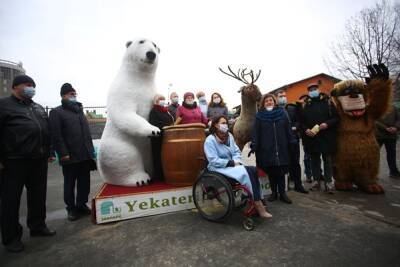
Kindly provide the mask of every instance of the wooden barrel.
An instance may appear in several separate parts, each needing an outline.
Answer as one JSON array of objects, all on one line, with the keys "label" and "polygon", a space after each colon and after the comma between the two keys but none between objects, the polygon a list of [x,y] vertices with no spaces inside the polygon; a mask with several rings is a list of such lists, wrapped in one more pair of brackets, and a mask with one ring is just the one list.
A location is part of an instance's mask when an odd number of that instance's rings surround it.
[{"label": "wooden barrel", "polygon": [[203,149],[205,138],[205,125],[198,123],[191,124],[187,124],[164,127],[163,130],[163,137],[161,155],[162,164],[165,182],[172,185],[179,186],[185,186],[192,185],[200,171],[205,167],[204,157],[204,149]]}]

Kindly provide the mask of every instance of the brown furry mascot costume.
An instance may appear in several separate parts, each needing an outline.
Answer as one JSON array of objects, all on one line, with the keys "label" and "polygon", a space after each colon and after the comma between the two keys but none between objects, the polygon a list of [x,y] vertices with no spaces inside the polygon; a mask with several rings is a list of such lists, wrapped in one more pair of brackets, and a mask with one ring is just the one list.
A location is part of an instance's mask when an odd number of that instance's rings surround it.
[{"label": "brown furry mascot costume", "polygon": [[333,100],[337,107],[338,113],[341,119],[338,130],[337,143],[337,152],[334,161],[334,168],[335,186],[337,190],[353,190],[353,182],[360,189],[368,193],[380,194],[384,192],[383,188],[377,182],[377,177],[379,169],[379,163],[380,153],[378,145],[374,135],[375,121],[383,116],[389,110],[392,91],[388,70],[384,64],[379,65],[368,66],[368,71],[371,77],[366,79],[367,83],[359,80],[349,80],[336,83],[331,93]]}]

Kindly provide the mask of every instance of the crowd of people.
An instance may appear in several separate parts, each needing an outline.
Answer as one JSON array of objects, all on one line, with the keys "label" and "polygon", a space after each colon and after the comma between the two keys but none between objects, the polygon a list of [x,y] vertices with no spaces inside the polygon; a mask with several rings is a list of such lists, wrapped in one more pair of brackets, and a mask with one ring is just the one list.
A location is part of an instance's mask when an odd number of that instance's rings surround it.
[{"label": "crowd of people", "polygon": [[[92,212],[87,205],[90,189],[90,171],[96,169],[96,156],[88,125],[81,103],[77,101],[77,92],[70,83],[63,84],[60,91],[61,105],[51,110],[49,116],[43,107],[33,101],[36,85],[33,79],[25,74],[15,77],[12,86],[12,96],[0,98],[0,169],[1,173],[0,188],[1,196],[0,223],[3,243],[10,252],[19,252],[25,249],[21,241],[22,227],[19,221],[19,209],[22,190],[26,186],[28,208],[27,223],[31,236],[54,236],[56,232],[48,228],[45,221],[46,215],[47,167],[58,156],[64,178],[64,200],[66,207],[68,220],[73,221]],[[312,183],[311,190],[324,190],[328,193],[334,192],[332,159],[336,146],[336,135],[339,119],[335,106],[328,95],[320,92],[318,84],[310,84],[307,89],[308,93],[300,97],[296,103],[287,103],[286,93],[280,90],[275,94],[265,94],[260,102],[254,125],[249,155],[255,153],[257,167],[268,175],[272,193],[267,200],[272,202],[278,199],[288,204],[293,203],[286,193],[285,177],[287,173],[294,184],[294,190],[301,193],[310,193],[303,187],[300,160],[301,143],[304,151],[304,170],[307,182]],[[257,169],[253,166],[244,166],[241,153],[228,126],[228,108],[219,92],[212,93],[208,102],[204,92],[200,91],[196,93],[186,91],[181,102],[176,92],[171,93],[168,102],[165,96],[158,94],[154,97],[153,104],[149,117],[149,122],[161,129],[166,126],[195,123],[200,123],[209,128],[209,134],[205,141],[204,148],[209,170],[217,171],[247,186],[253,195],[257,212],[262,218],[272,218],[271,214],[266,211],[265,202],[261,193]],[[400,115],[395,107],[391,113],[376,123],[376,137],[380,146],[385,145],[391,178],[400,178],[400,173],[396,165],[396,145],[397,135],[400,125]],[[161,158],[161,138],[151,138],[156,177],[162,177]]]}]

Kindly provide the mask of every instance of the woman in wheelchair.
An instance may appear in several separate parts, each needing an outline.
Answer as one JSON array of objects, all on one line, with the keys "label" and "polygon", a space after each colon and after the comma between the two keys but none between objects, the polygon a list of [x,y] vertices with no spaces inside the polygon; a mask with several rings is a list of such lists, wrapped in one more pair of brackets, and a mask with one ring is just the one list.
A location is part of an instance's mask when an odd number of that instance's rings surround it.
[{"label": "woman in wheelchair", "polygon": [[215,171],[235,180],[246,187],[252,194],[254,201],[256,212],[263,218],[270,218],[273,216],[266,211],[261,200],[261,195],[260,184],[258,179],[257,170],[255,167],[243,166],[241,159],[241,152],[236,144],[232,135],[228,131],[228,119],[224,116],[218,116],[212,120],[212,123],[210,129],[210,135],[205,139],[204,148],[205,154],[208,161],[208,165],[207,167],[209,171]]}]

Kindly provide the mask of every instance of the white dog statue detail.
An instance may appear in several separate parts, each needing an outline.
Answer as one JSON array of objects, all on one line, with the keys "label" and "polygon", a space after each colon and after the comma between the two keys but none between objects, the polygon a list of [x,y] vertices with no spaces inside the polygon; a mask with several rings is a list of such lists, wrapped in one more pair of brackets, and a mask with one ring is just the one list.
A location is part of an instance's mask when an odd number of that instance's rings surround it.
[{"label": "white dog statue detail", "polygon": [[159,48],[151,41],[144,39],[137,39],[139,40],[126,42],[126,50],[121,67],[109,90],[107,102],[107,122],[100,143],[98,160],[100,173],[107,183],[111,184],[127,186],[139,186],[147,184],[150,180],[152,172],[152,166],[150,140],[148,136],[159,133],[160,129],[150,124],[148,120],[153,98],[156,93],[154,78],[158,62]]}]

